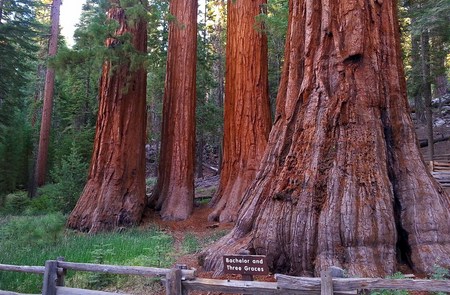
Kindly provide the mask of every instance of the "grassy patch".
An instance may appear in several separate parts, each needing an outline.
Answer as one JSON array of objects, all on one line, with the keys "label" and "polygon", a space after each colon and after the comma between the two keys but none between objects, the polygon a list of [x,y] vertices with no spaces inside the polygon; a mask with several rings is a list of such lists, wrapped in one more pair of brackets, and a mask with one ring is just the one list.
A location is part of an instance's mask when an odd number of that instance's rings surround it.
[{"label": "grassy patch", "polygon": [[[6,238],[3,234],[0,240],[0,263],[4,264],[27,265],[43,266],[46,260],[52,260],[60,256],[64,257],[66,261],[75,262],[93,263],[98,262],[109,264],[163,267],[169,267],[174,261],[170,254],[173,250],[173,240],[171,236],[154,229],[142,230],[134,229],[119,233],[107,233],[95,235],[89,235],[68,231],[55,240],[44,243],[33,242],[36,236],[30,236],[24,232],[31,228],[25,226],[15,231],[16,239],[9,233]],[[24,293],[39,293],[42,286],[42,275],[26,274],[0,271],[0,290],[12,290]],[[120,283],[120,279],[116,277],[97,277],[89,273],[76,272],[68,271],[66,286],[81,288],[99,283],[99,285]],[[11,222],[25,224],[31,220],[26,217],[13,217],[0,221],[0,231],[11,228]],[[39,218],[33,217],[38,220],[33,224],[36,228],[39,224]]]},{"label": "grassy patch", "polygon": [[193,234],[191,233],[187,233],[184,238],[182,245],[183,252],[187,254],[197,253],[200,249],[201,247],[199,239]]}]

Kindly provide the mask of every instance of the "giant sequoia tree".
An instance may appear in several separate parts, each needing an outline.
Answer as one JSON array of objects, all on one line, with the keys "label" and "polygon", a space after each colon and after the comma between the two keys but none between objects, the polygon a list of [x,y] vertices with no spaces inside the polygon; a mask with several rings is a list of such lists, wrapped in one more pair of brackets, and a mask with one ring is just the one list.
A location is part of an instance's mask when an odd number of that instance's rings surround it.
[{"label": "giant sequoia tree", "polygon": [[168,52],[163,109],[163,119],[161,137],[161,148],[158,181],[150,202],[159,210],[163,219],[176,220],[185,220],[191,213],[193,208],[194,188],[195,135],[196,72],[197,21],[197,0],[172,0],[170,4],[170,13],[172,17],[169,28]]},{"label": "giant sequoia tree", "polygon": [[409,113],[399,45],[399,32],[395,1],[368,0],[352,1],[319,0],[315,1],[291,0],[283,74],[278,96],[275,124],[270,134],[268,146],[255,180],[245,195],[235,229],[203,253],[206,269],[220,269],[221,255],[247,249],[252,253],[267,255],[270,267],[277,272],[306,275],[317,274],[331,265],[342,267],[352,275],[371,276],[383,276],[394,271],[398,261],[407,263],[416,271],[430,272],[434,265],[450,266],[450,199],[428,172],[418,149],[413,125]]},{"label": "giant sequoia tree", "polygon": [[[92,232],[107,230],[120,226],[129,226],[138,223],[141,219],[145,204],[145,165],[146,89],[146,73],[142,63],[137,62],[140,56],[146,52],[147,40],[147,27],[143,15],[128,15],[118,1],[111,1],[111,7],[108,12],[108,18],[117,22],[118,26],[114,35],[107,39],[106,45],[111,52],[111,59],[104,61],[99,93],[100,98],[93,154],[87,183],[81,196],[76,206],[69,217],[68,226],[75,229]],[[127,10],[137,12],[135,8]],[[143,7],[139,7],[141,11],[145,11]]]},{"label": "giant sequoia tree", "polygon": [[227,2],[227,36],[226,59],[226,76],[224,116],[223,158],[220,183],[219,188],[212,202],[215,209],[208,218],[227,222],[236,220],[238,209],[244,193],[254,178],[266,145],[271,126],[270,109],[268,91],[268,66],[267,37],[256,26],[256,16],[261,13],[261,7],[267,2],[263,0],[253,1],[237,0]]}]

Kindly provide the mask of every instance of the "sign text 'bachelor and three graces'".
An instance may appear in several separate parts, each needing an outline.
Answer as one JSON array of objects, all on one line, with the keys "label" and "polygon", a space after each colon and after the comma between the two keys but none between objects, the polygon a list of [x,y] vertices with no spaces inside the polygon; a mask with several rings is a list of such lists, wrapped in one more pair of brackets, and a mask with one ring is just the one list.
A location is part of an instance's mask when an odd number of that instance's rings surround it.
[{"label": "sign text 'bachelor and three graces'", "polygon": [[266,259],[266,256],[260,255],[223,255],[224,268],[224,272],[230,274],[253,275],[267,275],[269,272]]}]

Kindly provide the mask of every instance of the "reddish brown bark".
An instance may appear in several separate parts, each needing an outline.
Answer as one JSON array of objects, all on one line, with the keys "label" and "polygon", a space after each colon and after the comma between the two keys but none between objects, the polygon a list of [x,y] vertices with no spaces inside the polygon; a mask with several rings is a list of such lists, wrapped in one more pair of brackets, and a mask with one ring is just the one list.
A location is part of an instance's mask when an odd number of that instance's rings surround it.
[{"label": "reddish brown bark", "polygon": [[[47,68],[44,89],[44,97],[40,132],[38,153],[37,158],[35,176],[35,181],[38,187],[45,184],[45,180],[47,169],[47,164],[48,150],[50,137],[51,121],[53,101],[54,90],[55,70],[49,66]],[[55,56],[57,52],[59,29],[60,7],[62,3],[62,0],[54,0],[52,4],[51,13],[51,31],[48,49],[48,57],[50,58]]]},{"label": "reddish brown bark", "polygon": [[257,29],[255,17],[261,13],[261,7],[267,2],[263,0],[253,1],[237,0],[227,2],[227,36],[226,59],[226,75],[224,119],[223,156],[220,184],[217,192],[213,199],[214,211],[210,214],[209,219],[224,222],[235,221],[240,204],[245,191],[253,180],[265,149],[271,126],[270,107],[268,92],[268,75],[267,36]]},{"label": "reddish brown bark", "polygon": [[316,275],[331,265],[342,267],[351,275],[368,276],[383,276],[393,272],[400,258],[415,270],[421,272],[430,272],[435,265],[450,266],[450,199],[431,176],[421,158],[407,103],[404,75],[400,57],[399,36],[395,1],[373,1],[291,0],[283,75],[278,96],[275,124],[270,134],[268,146],[255,180],[245,195],[237,223],[231,232],[203,253],[205,269],[220,271],[223,254],[247,249],[256,254],[265,254],[273,271],[301,275]]},{"label": "reddish brown bark", "polygon": [[[81,196],[76,206],[69,217],[68,227],[93,233],[112,229],[117,227],[134,225],[140,222],[145,205],[145,169],[146,91],[146,70],[141,66],[135,70],[130,69],[130,60],[124,56],[119,62],[106,61],[103,66],[99,92],[100,100],[93,154],[87,183]],[[132,45],[140,53],[146,53],[147,37],[146,21],[140,20],[128,21],[124,10],[119,7],[112,7],[108,13],[108,18],[118,21],[119,27],[115,32],[117,36],[128,34],[132,36]],[[112,51],[121,46],[117,38],[108,38],[106,44]]]},{"label": "reddish brown bark", "polygon": [[195,140],[196,67],[197,27],[197,0],[171,0],[170,5],[170,13],[173,19],[170,23],[167,67],[163,105],[163,118],[161,138],[161,149],[159,165],[159,172],[157,184],[150,201],[160,213],[163,219],[170,220],[185,220],[191,213],[193,208],[194,186]]}]

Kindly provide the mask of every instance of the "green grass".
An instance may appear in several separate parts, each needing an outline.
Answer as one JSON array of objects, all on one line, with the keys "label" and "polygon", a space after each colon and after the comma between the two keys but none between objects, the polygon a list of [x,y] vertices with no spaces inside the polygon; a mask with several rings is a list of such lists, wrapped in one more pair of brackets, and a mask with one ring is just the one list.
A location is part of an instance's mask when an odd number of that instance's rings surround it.
[{"label": "green grass", "polygon": [[[0,264],[44,266],[46,260],[53,260],[60,256],[64,257],[66,261],[75,262],[93,263],[99,260],[100,254],[102,262],[106,264],[151,266],[158,267],[169,267],[175,259],[169,254],[173,252],[173,237],[154,229],[143,230],[134,229],[119,233],[107,233],[95,235],[89,235],[68,231],[56,241],[48,241],[48,243],[30,241],[26,242],[19,238],[17,243],[11,236],[7,239],[0,237]],[[26,274],[11,272],[0,271],[0,290],[11,290],[24,293],[39,293],[42,286],[42,275]],[[66,285],[73,287],[85,287],[93,277],[89,277],[89,273],[82,273],[69,271],[67,276]],[[11,221],[21,217],[0,218],[0,236],[3,229],[8,227]],[[25,234],[17,232],[17,238]]]},{"label": "green grass", "polygon": [[189,254],[197,253],[200,249],[201,247],[199,239],[193,234],[191,233],[186,233],[182,244],[182,248],[184,253]]}]

